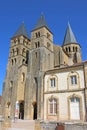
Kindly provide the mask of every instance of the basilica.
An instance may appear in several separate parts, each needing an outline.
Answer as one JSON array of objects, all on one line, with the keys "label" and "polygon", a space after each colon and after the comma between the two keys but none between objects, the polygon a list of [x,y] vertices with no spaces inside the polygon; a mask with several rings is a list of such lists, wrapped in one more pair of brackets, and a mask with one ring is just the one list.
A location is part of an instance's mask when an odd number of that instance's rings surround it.
[{"label": "basilica", "polygon": [[13,119],[14,117],[20,119],[25,119],[51,121],[87,121],[87,61],[82,61],[81,47],[76,38],[69,23],[66,29],[65,36],[61,45],[55,45],[53,39],[53,34],[48,26],[44,16],[42,14],[31,32],[31,37],[29,37],[27,30],[23,22],[11,39],[10,48],[7,67],[6,70],[6,74],[5,78],[3,82],[2,103],[2,109],[3,117],[5,117]]}]

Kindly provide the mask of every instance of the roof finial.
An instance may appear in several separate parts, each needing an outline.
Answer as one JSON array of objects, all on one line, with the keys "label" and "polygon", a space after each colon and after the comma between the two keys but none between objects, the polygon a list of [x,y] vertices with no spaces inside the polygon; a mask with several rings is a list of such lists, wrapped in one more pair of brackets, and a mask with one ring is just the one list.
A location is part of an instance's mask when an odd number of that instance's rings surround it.
[{"label": "roof finial", "polygon": [[69,19],[68,21],[68,27],[70,24]]},{"label": "roof finial", "polygon": [[21,22],[24,24],[24,21]]}]

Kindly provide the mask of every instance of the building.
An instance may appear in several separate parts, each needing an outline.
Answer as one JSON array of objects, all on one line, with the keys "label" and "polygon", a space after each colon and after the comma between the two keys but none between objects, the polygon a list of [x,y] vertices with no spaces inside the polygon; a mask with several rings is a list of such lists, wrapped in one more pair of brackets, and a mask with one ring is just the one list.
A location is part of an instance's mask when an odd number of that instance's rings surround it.
[{"label": "building", "polygon": [[31,38],[29,37],[25,26],[23,22],[21,25],[14,35],[11,39],[11,43],[9,56],[8,61],[6,76],[3,84],[2,105],[3,116],[9,118],[13,119],[15,117],[21,119],[33,119],[58,121],[59,120],[63,121],[80,120],[85,121],[87,117],[87,66],[87,62],[82,62],[81,52],[81,48],[79,43],[77,41],[71,28],[70,24],[68,24],[65,34],[64,40],[62,45],[60,46],[54,44],[53,39],[53,34],[49,28],[43,15],[42,15],[38,21],[36,25],[31,32]]}]

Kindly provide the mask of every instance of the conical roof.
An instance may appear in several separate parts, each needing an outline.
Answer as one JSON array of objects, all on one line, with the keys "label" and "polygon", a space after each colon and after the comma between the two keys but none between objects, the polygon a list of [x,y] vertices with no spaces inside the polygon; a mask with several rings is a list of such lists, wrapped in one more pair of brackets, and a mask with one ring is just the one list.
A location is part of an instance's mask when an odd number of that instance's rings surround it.
[{"label": "conical roof", "polygon": [[73,32],[69,23],[68,24],[65,35],[64,39],[63,44],[64,45],[72,43],[77,43],[76,39]]},{"label": "conical roof", "polygon": [[34,29],[37,29],[44,26],[48,28],[49,30],[49,28],[45,19],[44,15],[41,15]]},{"label": "conical roof", "polygon": [[22,23],[16,32],[13,37],[15,37],[21,35],[25,36],[25,37],[29,38],[27,30],[24,24],[25,23]]}]

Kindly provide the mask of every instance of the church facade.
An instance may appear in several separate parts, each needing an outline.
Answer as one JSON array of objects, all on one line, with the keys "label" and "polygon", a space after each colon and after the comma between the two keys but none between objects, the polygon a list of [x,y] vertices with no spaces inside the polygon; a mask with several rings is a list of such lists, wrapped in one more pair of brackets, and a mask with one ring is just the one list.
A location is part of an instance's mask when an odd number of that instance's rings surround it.
[{"label": "church facade", "polygon": [[11,39],[11,42],[9,55],[6,74],[5,79],[3,84],[2,103],[2,109],[3,117],[9,118],[13,119],[14,117],[20,119],[35,119],[57,121],[69,121],[76,120],[80,121],[80,120],[84,121],[87,120],[87,62],[82,62],[81,52],[81,48],[79,43],[77,42],[73,32],[71,28],[70,24],[68,24],[65,34],[64,40],[62,45],[60,46],[54,44],[53,39],[53,34],[49,28],[44,17],[45,16],[41,16],[37,23],[35,27],[31,32],[31,38],[29,38],[29,37],[25,26],[23,22],[21,25],[14,35]]}]

